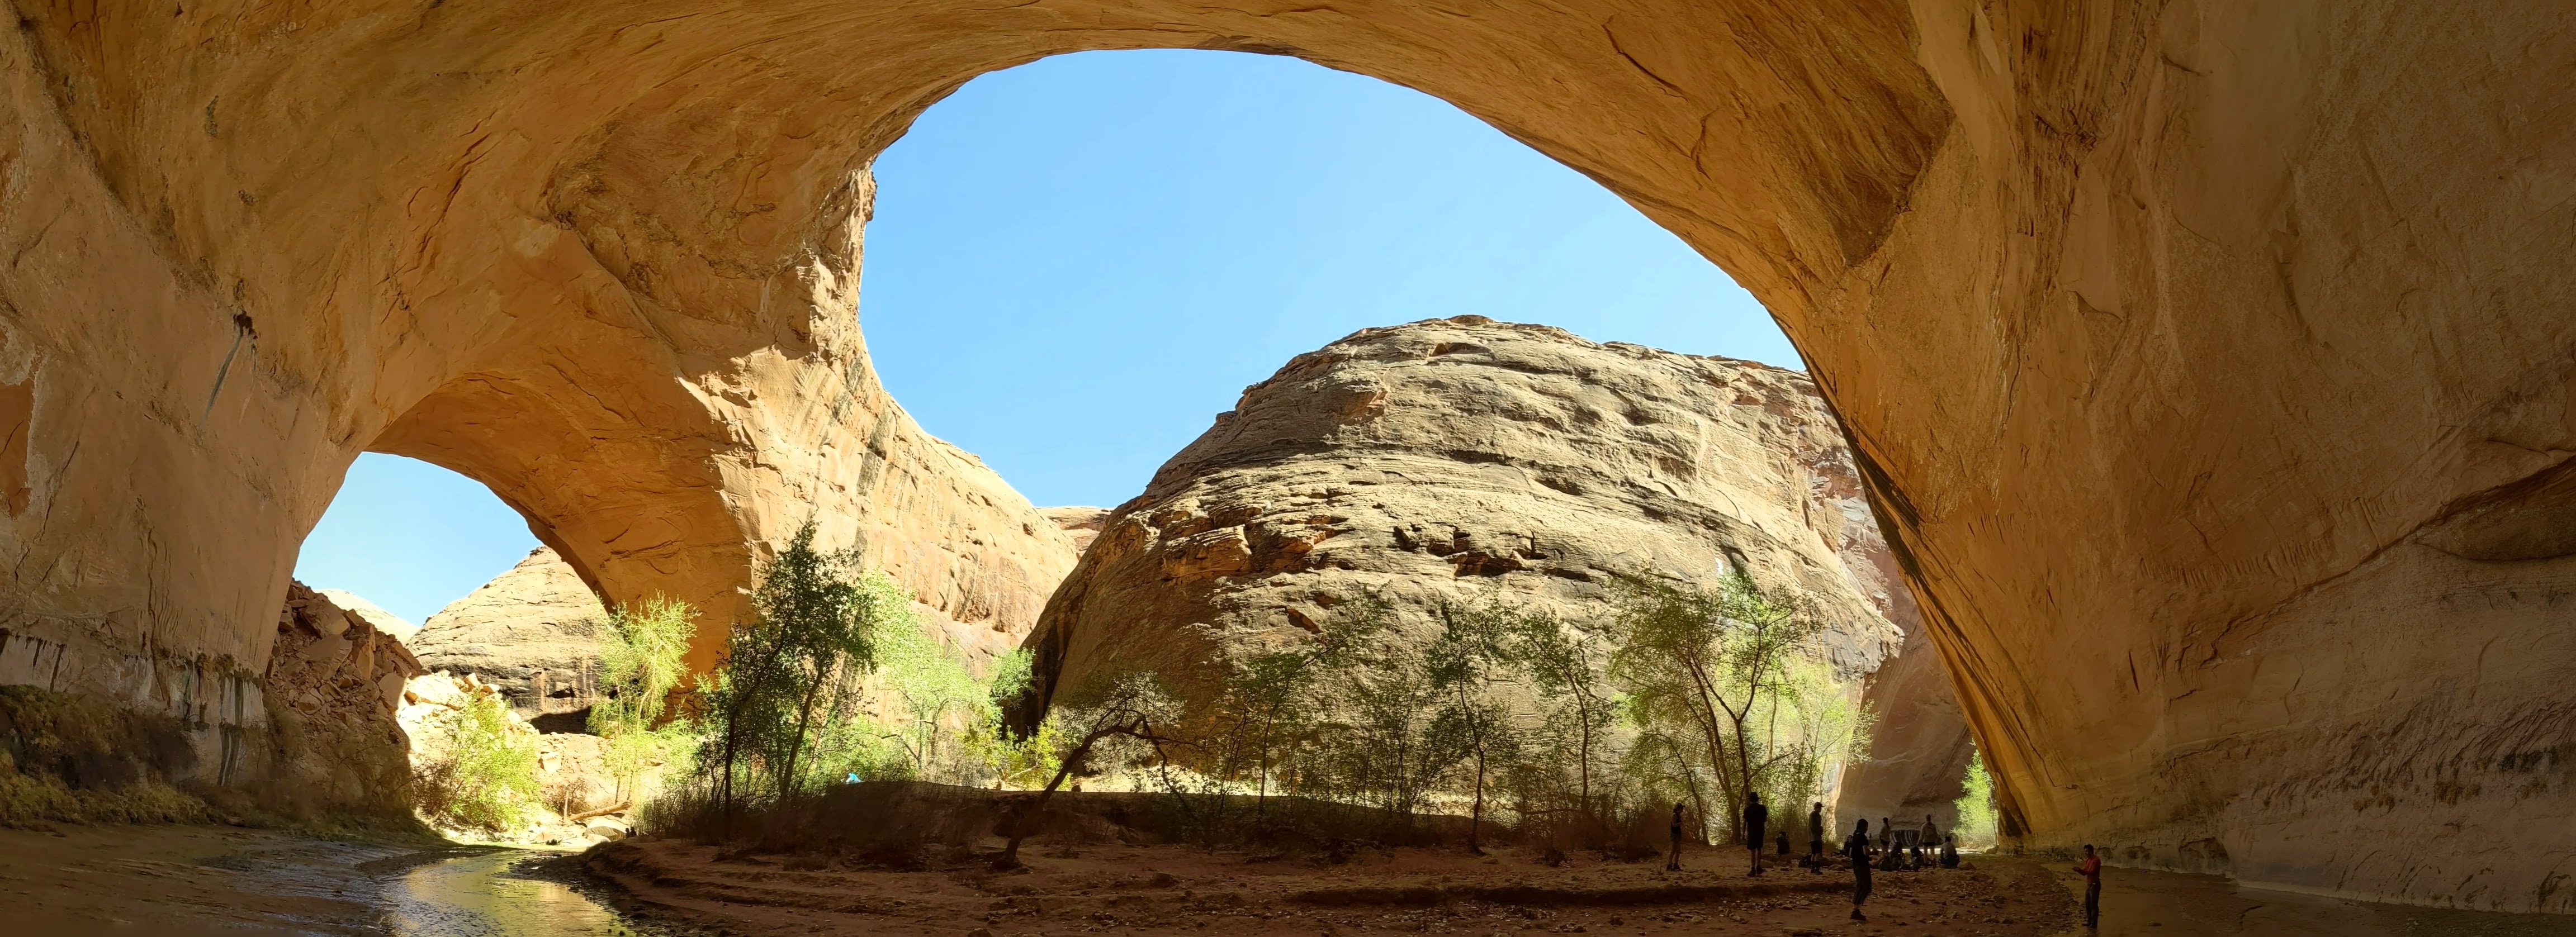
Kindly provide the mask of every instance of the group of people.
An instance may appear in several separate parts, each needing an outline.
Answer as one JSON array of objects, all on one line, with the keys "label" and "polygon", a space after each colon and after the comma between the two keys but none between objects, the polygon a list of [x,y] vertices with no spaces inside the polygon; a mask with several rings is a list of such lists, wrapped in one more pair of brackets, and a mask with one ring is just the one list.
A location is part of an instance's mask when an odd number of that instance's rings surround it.
[{"label": "group of people", "polygon": [[[1840,853],[1849,862],[1855,877],[1853,920],[1867,920],[1861,908],[1872,891],[1872,871],[1922,870],[1936,864],[1942,868],[1958,868],[1960,861],[1955,834],[1941,835],[1932,817],[1927,815],[1917,837],[1909,844],[1898,846],[1892,820],[1880,819],[1881,839],[1873,840],[1867,819],[1858,821],[1852,834],[1844,840]],[[1757,793],[1749,796],[1741,818],[1751,864],[1750,875],[1763,875],[1766,846],[1776,846],[1777,864],[1788,864],[1792,851],[1788,830],[1770,831],[1769,809]],[[1808,816],[1808,855],[1799,863],[1818,875],[1826,868],[1823,804],[1817,801]],[[1685,805],[1676,801],[1672,810],[1672,848],[1666,870],[1679,870],[1684,831]]]}]

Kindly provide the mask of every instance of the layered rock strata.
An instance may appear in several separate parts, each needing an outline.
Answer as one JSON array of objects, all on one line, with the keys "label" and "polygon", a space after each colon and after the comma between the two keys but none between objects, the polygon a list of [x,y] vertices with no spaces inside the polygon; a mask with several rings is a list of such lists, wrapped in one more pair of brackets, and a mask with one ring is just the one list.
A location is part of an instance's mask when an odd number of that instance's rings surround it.
[{"label": "layered rock strata", "polygon": [[410,643],[425,668],[470,677],[497,690],[519,716],[554,729],[559,722],[575,730],[598,694],[600,645],[606,610],[589,586],[550,549],[540,546],[513,567],[432,615]]},{"label": "layered rock strata", "polygon": [[418,454],[490,483],[614,601],[660,592],[734,604],[755,560],[813,516],[972,627],[1020,628],[1069,561],[1067,540],[982,471],[923,437],[875,385],[852,322],[866,166],[923,109],[974,76],[1061,52],[1167,46],[1295,55],[1439,96],[1603,184],[1729,272],[1779,319],[1839,415],[2022,845],[2116,844],[2115,862],[2229,871],[2261,883],[2409,901],[2576,911],[2561,874],[2576,813],[2576,634],[2562,625],[2576,555],[2548,536],[2576,444],[2576,264],[2568,263],[2576,126],[2564,114],[2576,27],[2554,4],[2125,2],[1986,4],[1945,0],[1276,4],[1097,0],[971,6],[891,0],[306,6],[215,0],[179,5],[16,3],[0,48],[0,566],[0,674],[113,696],[151,714],[191,711],[264,672],[296,547],[360,449]]},{"label": "layered rock strata", "polygon": [[1499,600],[1583,622],[1597,617],[1617,577],[1663,578],[1712,586],[1725,569],[1743,569],[1769,590],[1810,598],[1829,624],[1822,650],[1843,678],[1856,680],[1896,653],[1903,634],[1885,615],[1891,599],[1877,565],[1884,555],[1832,420],[1804,375],[1758,364],[1588,342],[1556,328],[1499,323],[1473,316],[1362,331],[1288,363],[1159,470],[1144,494],[1114,510],[1032,634],[1042,696],[1080,685],[1093,674],[1132,668],[1155,670],[1191,696],[1209,692],[1231,656],[1303,640],[1355,599],[1383,596],[1418,630],[1435,602]]}]

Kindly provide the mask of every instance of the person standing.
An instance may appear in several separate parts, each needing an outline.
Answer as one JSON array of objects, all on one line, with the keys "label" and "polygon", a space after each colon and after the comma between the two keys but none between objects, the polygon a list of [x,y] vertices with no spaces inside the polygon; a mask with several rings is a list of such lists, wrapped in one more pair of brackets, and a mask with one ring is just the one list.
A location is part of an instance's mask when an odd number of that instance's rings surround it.
[{"label": "person standing", "polygon": [[2101,888],[2100,870],[2101,864],[2093,845],[2087,843],[2083,848],[2083,859],[2073,870],[2086,878],[2084,907],[2087,929],[2098,929],[2099,903]]},{"label": "person standing", "polygon": [[1668,871],[1681,871],[1679,860],[1683,838],[1684,804],[1676,801],[1672,809],[1670,828],[1671,850],[1666,869]]},{"label": "person standing", "polygon": [[1767,807],[1762,803],[1758,792],[1748,792],[1748,799],[1742,818],[1751,860],[1750,876],[1759,876],[1763,872],[1761,860],[1764,846],[1764,834],[1768,816]]},{"label": "person standing", "polygon": [[1813,874],[1821,875],[1824,840],[1824,821],[1821,802],[1814,802],[1808,821],[1808,827],[1810,838],[1809,863]]},{"label": "person standing", "polygon": [[1922,847],[1926,853],[1936,853],[1940,845],[1943,841],[1932,816],[1927,813],[1922,830],[1921,839]]},{"label": "person standing", "polygon": [[1844,852],[1851,859],[1855,882],[1851,921],[1868,921],[1861,908],[1872,891],[1869,827],[1865,818],[1857,821],[1856,830],[1845,844]]}]

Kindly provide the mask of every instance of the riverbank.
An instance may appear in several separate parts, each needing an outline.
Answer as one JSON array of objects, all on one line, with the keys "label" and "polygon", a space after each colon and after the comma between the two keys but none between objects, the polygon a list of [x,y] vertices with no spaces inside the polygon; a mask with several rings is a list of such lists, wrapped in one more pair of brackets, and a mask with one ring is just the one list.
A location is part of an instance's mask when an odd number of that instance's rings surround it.
[{"label": "riverbank", "polygon": [[1659,861],[1623,862],[1574,857],[1552,867],[1525,850],[1502,847],[1481,858],[1455,849],[1368,850],[1335,862],[1170,846],[1048,847],[1024,851],[1025,870],[997,874],[976,860],[911,872],[844,864],[809,855],[750,855],[680,840],[628,840],[585,852],[584,866],[624,890],[628,913],[678,925],[745,935],[923,935],[927,937],[1060,937],[1096,933],[1246,937],[1337,937],[1369,933],[1456,933],[1491,937],[1514,932],[1632,937],[1872,933],[1978,934],[2015,937],[2055,934],[2071,920],[2074,905],[2048,872],[2031,863],[2002,860],[1962,869],[1878,874],[1867,925],[1850,921],[1849,873],[1817,875],[1790,868],[1747,877],[1740,850],[1712,850],[1690,857],[1691,871],[1667,873]]},{"label": "riverbank", "polygon": [[214,825],[61,825],[50,830],[0,829],[0,909],[5,909],[5,932],[33,937],[125,933],[198,937],[266,937],[270,935],[437,935],[441,937],[605,937],[655,932],[634,928],[545,865],[570,859],[570,853],[326,839],[281,832]]}]

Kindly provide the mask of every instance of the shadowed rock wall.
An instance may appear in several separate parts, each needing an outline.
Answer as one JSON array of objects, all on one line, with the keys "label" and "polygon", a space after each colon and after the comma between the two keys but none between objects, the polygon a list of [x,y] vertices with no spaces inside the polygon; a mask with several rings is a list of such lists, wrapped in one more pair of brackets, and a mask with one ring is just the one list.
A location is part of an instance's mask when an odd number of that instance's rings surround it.
[{"label": "shadowed rock wall", "polygon": [[753,562],[807,518],[868,551],[960,620],[1012,625],[1064,567],[1063,537],[969,459],[922,436],[873,382],[851,316],[867,162],[923,108],[975,74],[1082,48],[1191,47],[1292,54],[1437,94],[1603,183],[1726,269],[1778,316],[1840,417],[1968,720],[1995,768],[2011,834],[2032,847],[2111,842],[2117,862],[2229,870],[2257,882],[2416,901],[2576,911],[2564,828],[2576,819],[2576,633],[2562,626],[2576,559],[2547,532],[2571,500],[2559,483],[2575,443],[2575,138],[2576,22],[2552,4],[1657,0],[1297,5],[1088,0],[973,6],[919,0],[296,5],[22,1],[0,29],[0,554],[0,667],[106,691],[157,713],[190,707],[190,688],[263,672],[295,547],[361,449],[419,454],[489,483],[613,601],[661,591],[732,609]]}]

